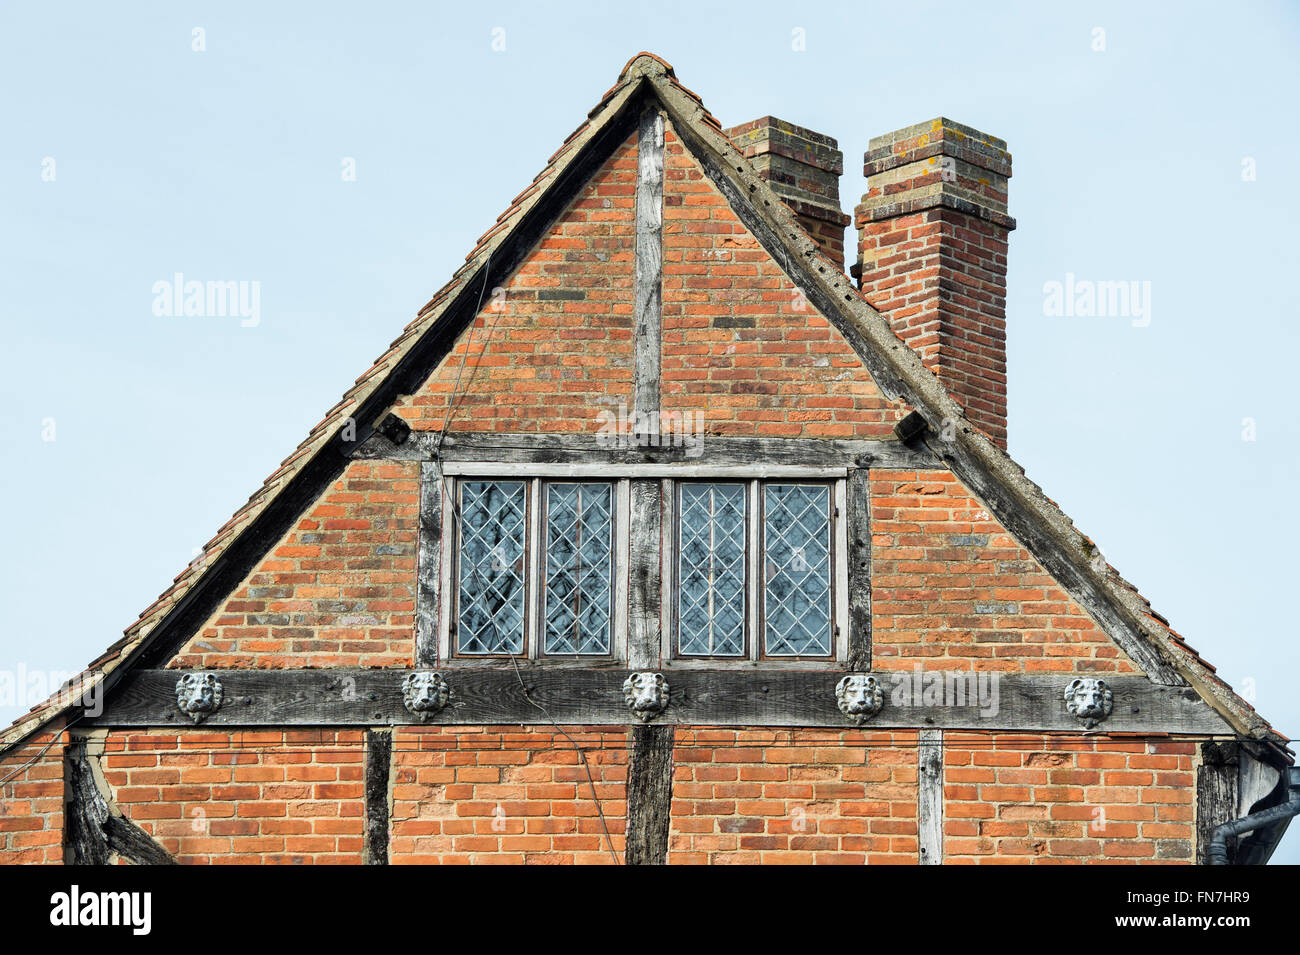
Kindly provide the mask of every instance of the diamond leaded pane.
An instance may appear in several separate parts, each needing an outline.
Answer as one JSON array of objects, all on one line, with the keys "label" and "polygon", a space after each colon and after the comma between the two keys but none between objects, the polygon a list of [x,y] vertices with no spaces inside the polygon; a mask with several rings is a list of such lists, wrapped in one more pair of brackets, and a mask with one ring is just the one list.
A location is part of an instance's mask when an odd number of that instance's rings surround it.
[{"label": "diamond leaded pane", "polygon": [[459,520],[459,554],[457,644],[459,652],[467,654],[521,654],[524,647],[525,589],[525,486],[523,482],[466,481],[460,485]]},{"label": "diamond leaded pane", "polygon": [[831,651],[830,514],[830,490],[827,486],[769,484],[764,487],[765,594],[765,652],[772,656],[828,655]]},{"label": "diamond leaded pane", "polygon": [[685,655],[738,656],[744,653],[746,491],[742,484],[682,484],[680,497],[678,640],[679,652]]},{"label": "diamond leaded pane", "polygon": [[547,488],[547,525],[544,652],[550,654],[605,654],[610,653],[612,556],[612,487],[608,484],[550,484]]}]

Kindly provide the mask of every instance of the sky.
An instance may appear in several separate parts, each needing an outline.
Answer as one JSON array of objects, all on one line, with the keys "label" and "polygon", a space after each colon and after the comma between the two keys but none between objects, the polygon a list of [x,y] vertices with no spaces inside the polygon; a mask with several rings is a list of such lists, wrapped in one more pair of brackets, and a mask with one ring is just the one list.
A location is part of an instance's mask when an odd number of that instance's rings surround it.
[{"label": "sky", "polygon": [[[1009,451],[1157,610],[1282,732],[1300,736],[1300,660],[1293,616],[1300,425],[1290,400],[1299,311],[1291,288],[1297,269],[1300,5],[1289,4],[625,3],[603,7],[556,3],[18,3],[0,4],[0,449],[0,495],[8,504],[0,553],[0,671],[71,675],[117,639],[412,318],[641,49],[663,56],[726,127],[770,114],[835,137],[846,155],[841,204],[850,212],[865,188],[860,159],[870,137],[942,115],[1006,140],[1014,158],[1008,287]],[[189,280],[242,283],[246,307],[218,316],[167,315],[165,287],[179,273]],[[1134,293],[1125,309],[1057,309],[1051,289],[1121,281]],[[1300,824],[1293,826],[1274,861],[1300,862]],[[36,701],[0,706],[5,724]]]}]

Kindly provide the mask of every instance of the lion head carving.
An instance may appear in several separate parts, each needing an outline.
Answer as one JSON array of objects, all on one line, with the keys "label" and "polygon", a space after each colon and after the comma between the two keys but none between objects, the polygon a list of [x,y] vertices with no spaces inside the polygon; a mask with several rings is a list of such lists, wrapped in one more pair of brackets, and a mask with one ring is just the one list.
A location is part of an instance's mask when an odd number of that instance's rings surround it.
[{"label": "lion head carving", "polygon": [[221,706],[223,698],[223,685],[214,672],[191,672],[182,674],[176,684],[175,691],[178,708],[189,716],[196,724],[202,721],[206,716],[216,712]]},{"label": "lion head carving", "polygon": [[407,674],[402,683],[403,701],[408,711],[424,720],[443,709],[450,698],[450,686],[439,672],[432,671],[416,671]]},{"label": "lion head carving", "polygon": [[669,697],[668,685],[662,674],[654,672],[638,672],[630,674],[623,684],[624,701],[637,717],[643,721],[648,721],[664,710],[668,703]]},{"label": "lion head carving", "polygon": [[843,677],[836,686],[835,693],[838,706],[841,712],[859,726],[879,711],[883,704],[883,693],[878,680],[874,677],[866,674],[850,674]]},{"label": "lion head carving", "polygon": [[1064,692],[1064,698],[1067,710],[1081,720],[1086,728],[1092,728],[1111,713],[1113,706],[1113,692],[1104,679],[1096,678],[1076,678],[1067,685]]}]

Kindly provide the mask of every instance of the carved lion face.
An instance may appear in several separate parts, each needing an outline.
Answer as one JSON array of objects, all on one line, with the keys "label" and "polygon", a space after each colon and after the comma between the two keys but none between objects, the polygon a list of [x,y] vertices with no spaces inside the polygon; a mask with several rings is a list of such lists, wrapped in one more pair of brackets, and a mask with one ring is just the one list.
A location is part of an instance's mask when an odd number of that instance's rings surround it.
[{"label": "carved lion face", "polygon": [[1111,713],[1113,706],[1113,692],[1103,679],[1095,678],[1076,678],[1065,688],[1064,695],[1067,710],[1083,721],[1085,727],[1091,728]]},{"label": "carved lion face", "polygon": [[841,679],[835,689],[838,708],[847,717],[860,725],[881,709],[883,701],[883,693],[876,677],[864,674],[849,674]]},{"label": "carved lion face", "polygon": [[450,687],[440,673],[432,671],[418,671],[407,674],[403,681],[402,687],[404,704],[408,710],[424,719],[442,709],[446,704],[450,695]]},{"label": "carved lion face", "polygon": [[665,708],[668,702],[668,686],[663,675],[655,672],[639,672],[629,675],[623,684],[624,700],[637,717],[644,721],[648,721]]},{"label": "carved lion face", "polygon": [[183,673],[176,683],[176,694],[177,704],[180,710],[190,716],[195,723],[201,722],[203,718],[219,709],[223,698],[223,686],[215,674],[210,672],[196,673]]}]

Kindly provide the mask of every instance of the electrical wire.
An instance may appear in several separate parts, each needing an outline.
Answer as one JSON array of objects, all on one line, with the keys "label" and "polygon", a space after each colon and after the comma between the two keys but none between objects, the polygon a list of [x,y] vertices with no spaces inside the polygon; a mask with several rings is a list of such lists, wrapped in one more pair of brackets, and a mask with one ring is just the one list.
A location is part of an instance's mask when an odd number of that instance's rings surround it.
[{"label": "electrical wire", "polygon": [[[481,309],[490,274],[491,251],[489,248],[483,270],[483,279],[478,298],[469,326],[465,346],[452,391],[448,398],[448,406],[434,451],[434,461],[439,460],[441,448],[452,416],[455,410],[460,389],[462,375],[466,365],[473,340],[474,327]],[[487,338],[483,341],[485,347],[493,329],[488,329]]]},{"label": "electrical wire", "polygon": [[515,674],[527,701],[542,712],[558,733],[568,740],[578,754],[584,766],[594,802],[602,827],[608,850],[616,866],[622,863],[615,852],[603,808],[586,754],[572,737],[556,723],[545,706],[533,699],[530,691],[524,682],[515,657],[511,655],[510,657]]},{"label": "electrical wire", "polygon": [[[434,448],[434,461],[439,460],[442,446],[452,418],[458,404],[468,389],[461,391],[461,383],[473,341],[474,324],[478,317],[489,280],[491,257],[490,249],[484,263],[483,279],[475,309],[469,327],[464,350],[453,387],[448,399],[448,408]],[[515,657],[511,655],[510,659],[526,700],[533,706],[541,711],[557,732],[567,740],[577,753],[583,765],[601,824],[608,850],[615,864],[621,864],[614,850],[606,818],[586,753],[578,744],[551,716],[548,710],[534,699],[523,680]],[[481,351],[485,348],[495,328],[494,324],[488,328]],[[459,512],[458,501],[455,510]],[[475,369],[479,366],[476,358]]]},{"label": "electrical wire", "polygon": [[4,785],[40,760],[56,741],[62,737],[64,732],[79,720],[82,714],[78,714],[52,735],[51,739],[30,759],[18,767],[11,773],[0,780],[0,786]]}]

